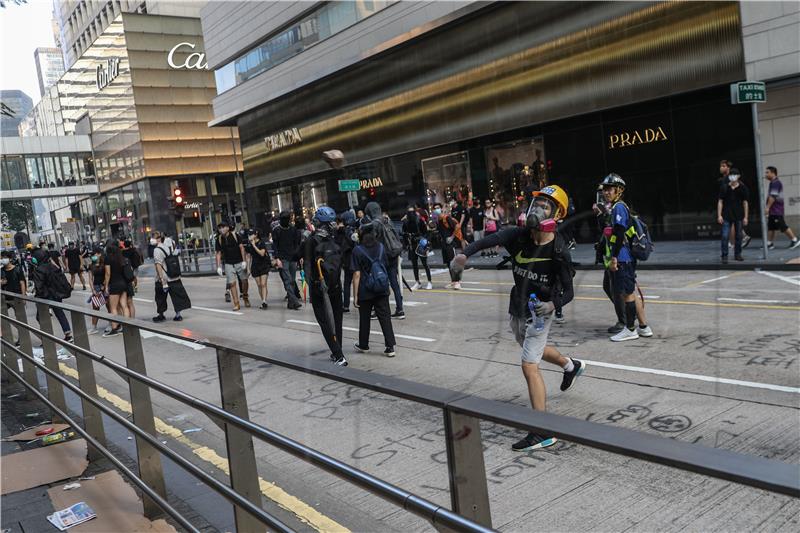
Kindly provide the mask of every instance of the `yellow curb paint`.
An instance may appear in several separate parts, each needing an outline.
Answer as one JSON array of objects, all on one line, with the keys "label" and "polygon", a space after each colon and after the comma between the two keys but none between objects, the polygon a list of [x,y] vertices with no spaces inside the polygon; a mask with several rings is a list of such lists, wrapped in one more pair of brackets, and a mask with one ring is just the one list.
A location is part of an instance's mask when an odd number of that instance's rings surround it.
[{"label": "yellow curb paint", "polygon": [[[349,533],[350,530],[288,493],[273,483],[259,477],[259,486],[262,494],[282,508],[293,514],[301,521],[309,525],[318,531],[344,533]],[[226,475],[230,475],[228,459],[222,457],[212,449],[194,442],[184,435],[181,430],[168,424],[158,417],[154,417],[156,430],[162,434],[168,436],[190,448],[197,457],[223,471]],[[130,403],[117,395],[98,385],[98,396],[111,404],[119,410],[128,413],[132,413],[132,408]],[[77,371],[63,363],[59,363],[60,370],[65,375],[77,380],[79,376]]]}]

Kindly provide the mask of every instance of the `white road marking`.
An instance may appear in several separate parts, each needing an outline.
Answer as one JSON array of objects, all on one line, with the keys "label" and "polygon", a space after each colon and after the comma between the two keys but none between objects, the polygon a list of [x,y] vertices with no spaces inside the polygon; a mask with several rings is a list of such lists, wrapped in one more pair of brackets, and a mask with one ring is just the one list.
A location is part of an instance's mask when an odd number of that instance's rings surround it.
[{"label": "white road marking", "polygon": [[700,282],[699,284],[703,284],[710,283],[721,280],[725,279],[731,276],[731,274],[730,274],[728,275],[727,275],[711,279]]},{"label": "white road marking", "polygon": [[449,272],[449,269],[434,269],[430,272],[432,276],[447,273]]},{"label": "white road marking", "polygon": [[644,298],[647,299],[659,299],[662,297],[658,295],[645,295]]},{"label": "white road marking", "polygon": [[623,370],[642,373],[653,374],[695,380],[715,383],[728,384],[761,389],[800,394],[800,387],[794,387],[754,382],[709,376],[670,371],[666,370],[646,368],[595,361],[587,361],[588,366],[594,365],[601,367]]},{"label": "white road marking", "polygon": [[[436,339],[421,337],[399,334],[395,333],[395,337],[424,342],[436,342]],[[292,319],[290,319],[286,322],[314,326],[319,326],[316,322],[305,321]],[[358,328],[355,328],[343,326],[343,330],[358,332]],[[380,335],[382,332],[370,330],[370,334],[376,335]]]},{"label": "white road marking", "polygon": [[134,296],[133,300],[147,303],[153,303],[153,300],[146,299],[135,297]]},{"label": "white road marking", "polygon": [[784,281],[793,285],[800,286],[800,280],[795,279],[792,277],[782,275],[762,270],[758,269],[757,268],[756,273]]},{"label": "white road marking", "polygon": [[158,338],[178,344],[186,346],[195,350],[201,350],[207,347],[197,343],[164,335],[157,333],[145,330],[140,330],[141,337],[144,339],[153,338]]},{"label": "white road marking", "polygon": [[796,300],[773,300],[751,299],[725,298],[717,298],[718,301],[740,302],[755,303],[778,304],[795,304],[800,303]]},{"label": "white road marking", "polygon": [[[428,302],[410,301],[404,299],[403,302],[403,306],[414,307],[424,305],[428,305]],[[396,306],[394,300],[391,300],[389,305]]]},{"label": "white road marking", "polygon": [[195,306],[193,304],[192,309],[196,309],[206,311],[220,313],[225,314],[238,315],[242,315],[245,313],[240,312],[224,310]]}]

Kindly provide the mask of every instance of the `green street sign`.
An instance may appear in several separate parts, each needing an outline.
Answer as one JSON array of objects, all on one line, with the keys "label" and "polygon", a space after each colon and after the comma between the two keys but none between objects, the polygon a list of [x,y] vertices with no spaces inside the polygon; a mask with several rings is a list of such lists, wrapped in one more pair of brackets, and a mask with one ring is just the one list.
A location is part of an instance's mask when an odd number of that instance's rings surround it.
[{"label": "green street sign", "polygon": [[360,189],[360,181],[357,179],[350,180],[338,180],[338,188],[340,192],[359,191]]},{"label": "green street sign", "polygon": [[760,82],[746,81],[734,83],[730,85],[731,93],[731,100],[732,104],[762,103],[767,101],[765,82]]}]

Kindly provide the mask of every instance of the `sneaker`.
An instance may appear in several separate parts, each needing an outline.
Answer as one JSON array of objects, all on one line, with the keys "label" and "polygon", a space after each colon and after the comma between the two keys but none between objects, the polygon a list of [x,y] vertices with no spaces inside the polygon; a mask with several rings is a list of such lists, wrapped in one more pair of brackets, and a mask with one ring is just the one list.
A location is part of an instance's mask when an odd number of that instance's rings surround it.
[{"label": "sneaker", "polygon": [[288,309],[293,310],[297,310],[301,308],[302,308],[302,304],[298,303],[294,305],[289,304],[287,307]]},{"label": "sneaker", "polygon": [[563,311],[556,311],[554,315],[554,322],[558,324],[562,324],[566,321],[564,316],[563,315]]},{"label": "sneaker", "polygon": [[744,261],[744,260],[742,256],[735,256],[735,260],[738,261]]},{"label": "sneaker", "polygon": [[512,450],[517,451],[523,451],[534,450],[548,447],[554,445],[558,440],[554,437],[545,437],[531,432],[524,438],[512,445]]},{"label": "sneaker", "polygon": [[574,381],[576,379],[582,374],[586,367],[586,364],[576,359],[572,359],[574,366],[573,370],[570,372],[564,371],[562,381],[560,388],[561,391],[565,391],[568,390]]},{"label": "sneaker", "polygon": [[250,301],[249,303],[249,298],[245,298],[247,297],[243,298],[243,301],[246,308],[250,308],[251,306]]},{"label": "sneaker", "polygon": [[445,285],[445,289],[452,289],[454,286],[454,282],[450,282]]},{"label": "sneaker", "polygon": [[400,320],[404,320],[406,316],[404,312],[405,311],[399,310],[401,311],[397,311],[391,315],[391,318],[394,318]]},{"label": "sneaker", "polygon": [[432,290],[433,286],[431,282],[428,282],[425,288],[427,289],[425,290]]},{"label": "sneaker", "polygon": [[370,317],[371,320],[377,320],[378,318],[376,313],[374,312],[376,311],[372,311]]},{"label": "sneaker", "polygon": [[420,285],[419,282],[415,282],[411,287],[410,289],[412,292],[418,289],[419,289]]},{"label": "sneaker", "polygon": [[331,360],[334,365],[339,366],[348,366],[348,362],[344,356],[342,356],[338,359],[331,356]]},{"label": "sneaker", "polygon": [[360,353],[365,353],[369,351],[369,347],[361,347],[357,341],[354,345],[355,350]]},{"label": "sneaker", "polygon": [[71,333],[66,333],[64,337],[64,340],[67,342],[73,342],[73,337]]},{"label": "sneaker", "polygon": [[630,330],[626,327],[618,333],[610,338],[611,341],[618,342],[622,342],[630,340],[635,340],[639,338],[639,335],[636,330]]},{"label": "sneaker", "polygon": [[260,309],[264,310],[268,309],[268,304],[266,302],[262,302]]},{"label": "sneaker", "polygon": [[166,320],[165,316],[162,314],[160,314],[152,318],[152,321],[156,323],[163,322]]},{"label": "sneaker", "polygon": [[796,238],[790,242],[789,249],[794,249],[800,246],[800,239]]},{"label": "sneaker", "polygon": [[751,241],[751,236],[747,235],[745,235],[743,236],[742,245],[742,249],[747,248]]},{"label": "sneaker", "polygon": [[225,301],[226,303],[230,303],[231,301],[231,297],[229,293],[227,292],[226,291],[225,297]]},{"label": "sneaker", "polygon": [[624,329],[625,329],[625,325],[621,322],[617,322],[614,326],[608,327],[607,332],[612,334],[616,334],[620,332]]},{"label": "sneaker", "polygon": [[107,326],[103,331],[103,333],[104,335],[109,333],[112,329],[111,326]]},{"label": "sneaker", "polygon": [[395,357],[395,351],[393,347],[391,347],[387,346],[384,351],[383,353],[388,357],[393,358],[391,357]]},{"label": "sneaker", "polygon": [[95,327],[92,327],[88,332],[87,331],[88,335],[93,335],[98,334],[102,332],[99,328]]},{"label": "sneaker", "polygon": [[461,290],[462,287],[460,282],[454,282],[452,285],[452,289],[455,290]]},{"label": "sneaker", "polygon": [[344,313],[349,313],[350,311],[350,309],[349,308],[345,308],[341,311]]},{"label": "sneaker", "polygon": [[240,305],[236,305],[234,306],[233,306],[232,310],[235,311],[239,311],[240,309]]},{"label": "sneaker", "polygon": [[173,322],[174,321],[178,322],[183,321],[183,317],[181,315],[177,315],[173,318]]},{"label": "sneaker", "polygon": [[653,332],[651,328],[648,326],[644,326],[646,327],[638,327],[637,332],[640,337],[651,337],[653,336]]},{"label": "sneaker", "polygon": [[[775,247],[773,242],[768,242],[767,249],[769,250],[773,250]],[[791,243],[790,246],[791,248]],[[792,242],[794,242],[793,240]],[[798,242],[800,242],[799,240]]]},{"label": "sneaker", "polygon": [[122,333],[122,327],[120,326],[116,328],[112,328],[109,332],[103,334],[103,337],[111,337],[119,335]]}]

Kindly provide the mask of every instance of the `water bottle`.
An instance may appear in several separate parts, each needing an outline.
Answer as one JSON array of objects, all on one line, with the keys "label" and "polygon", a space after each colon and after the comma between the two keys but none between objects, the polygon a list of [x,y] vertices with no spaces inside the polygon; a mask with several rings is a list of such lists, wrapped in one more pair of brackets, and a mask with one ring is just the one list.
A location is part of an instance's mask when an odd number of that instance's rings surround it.
[{"label": "water bottle", "polygon": [[530,311],[535,331],[542,331],[545,325],[545,321],[544,317],[537,317],[535,313],[535,306],[539,303],[539,299],[535,293],[531,293],[529,296],[528,306]]}]

